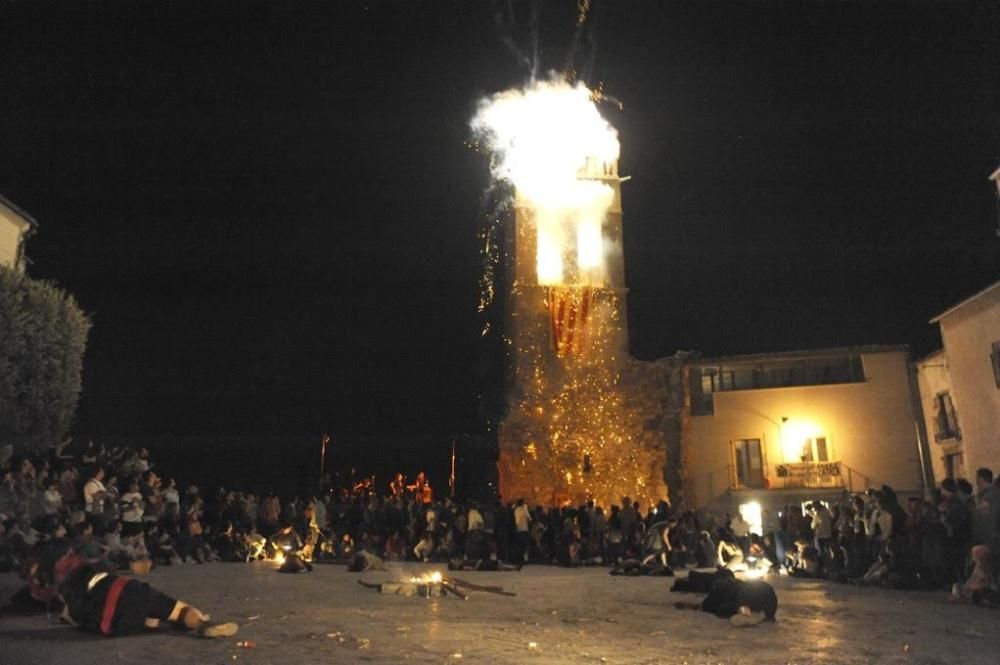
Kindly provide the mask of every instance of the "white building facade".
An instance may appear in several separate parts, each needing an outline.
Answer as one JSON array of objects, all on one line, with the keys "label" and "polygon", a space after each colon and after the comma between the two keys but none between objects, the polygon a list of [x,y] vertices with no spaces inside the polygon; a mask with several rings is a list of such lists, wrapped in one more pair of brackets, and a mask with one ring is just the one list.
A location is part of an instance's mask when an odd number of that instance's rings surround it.
[{"label": "white building facade", "polygon": [[30,216],[2,196],[0,196],[0,265],[24,272],[26,261],[24,246],[27,239],[33,232],[37,224]]},{"label": "white building facade", "polygon": [[1000,280],[932,319],[940,328],[943,350],[917,362],[917,370],[928,430],[934,450],[932,457],[936,478],[963,477],[972,480],[978,468],[986,467],[1000,473]]},{"label": "white building facade", "polygon": [[888,484],[900,493],[920,492],[932,481],[920,403],[907,347],[862,347],[704,359],[690,364],[691,415],[684,439],[685,494],[691,506],[719,513],[740,510],[752,523],[756,516],[746,511],[777,510],[787,504],[816,499],[836,500],[846,492],[858,492]]}]

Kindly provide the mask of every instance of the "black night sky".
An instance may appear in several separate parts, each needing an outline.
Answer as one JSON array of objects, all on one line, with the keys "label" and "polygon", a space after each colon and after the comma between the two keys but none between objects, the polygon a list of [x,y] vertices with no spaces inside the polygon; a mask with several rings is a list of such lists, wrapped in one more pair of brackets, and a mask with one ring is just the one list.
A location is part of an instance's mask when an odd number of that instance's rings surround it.
[{"label": "black night sky", "polygon": [[[53,2],[0,0],[0,192],[36,217],[41,229],[28,246],[33,276],[55,279],[93,316],[77,430],[95,434],[385,432],[467,432],[479,429],[478,395],[497,389],[499,366],[495,342],[481,339],[477,307],[483,191],[488,182],[485,158],[462,145],[478,97],[525,82],[528,72],[503,37],[531,54],[531,3],[472,1],[178,2]],[[939,344],[929,318],[1000,277],[997,201],[988,177],[1000,164],[1000,4],[984,2],[595,2],[572,62],[625,106],[603,110],[622,135],[622,172],[635,176],[623,189],[632,354],[649,359],[692,348],[711,355],[882,343],[909,343],[919,355]],[[540,68],[563,68],[575,31],[576,1],[537,0]]]}]

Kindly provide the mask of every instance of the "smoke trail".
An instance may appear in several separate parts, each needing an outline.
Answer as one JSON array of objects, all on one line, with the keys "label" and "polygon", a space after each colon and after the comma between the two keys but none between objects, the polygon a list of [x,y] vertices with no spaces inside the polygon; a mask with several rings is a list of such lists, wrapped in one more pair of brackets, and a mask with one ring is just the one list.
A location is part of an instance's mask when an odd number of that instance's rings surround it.
[{"label": "smoke trail", "polygon": [[535,64],[518,45],[514,37],[516,18],[514,7],[509,0],[504,3],[506,11],[500,7],[498,3],[494,3],[493,18],[501,41],[515,58],[519,66],[523,66],[534,81]]},{"label": "smoke trail", "polygon": [[585,39],[588,31],[588,19],[592,5],[592,0],[578,0],[577,5],[577,17],[572,41],[565,58],[564,63],[563,70],[568,80],[572,82],[576,80],[581,80],[586,81],[586,78],[580,77],[576,65],[576,57],[582,41]]},{"label": "smoke trail", "polygon": [[539,60],[538,52],[539,40],[539,7],[538,0],[534,0],[531,5],[531,16],[529,26],[531,40],[532,54],[532,65],[530,82],[534,83],[537,79]]},{"label": "smoke trail", "polygon": [[587,56],[582,71],[582,80],[590,87],[597,50],[597,41],[596,34],[603,5],[596,0],[594,0],[589,14],[594,16],[587,21],[585,37],[585,44],[587,48]]}]

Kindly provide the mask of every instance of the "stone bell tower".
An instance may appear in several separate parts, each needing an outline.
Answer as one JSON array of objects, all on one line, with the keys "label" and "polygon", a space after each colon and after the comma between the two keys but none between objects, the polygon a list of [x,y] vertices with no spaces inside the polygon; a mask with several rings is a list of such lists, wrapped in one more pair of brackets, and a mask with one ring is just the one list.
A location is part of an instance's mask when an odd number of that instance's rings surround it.
[{"label": "stone bell tower", "polygon": [[629,357],[622,224],[621,182],[616,163],[590,159],[578,170],[577,179],[610,202],[597,220],[584,210],[555,219],[558,242],[553,242],[553,220],[519,193],[515,193],[513,226],[508,229],[506,255],[514,268],[508,271],[505,332],[508,343],[507,413],[499,428],[500,457],[498,464],[501,496],[507,501],[523,497],[534,505],[577,504],[592,498],[606,506],[628,495],[647,504],[665,497],[663,474],[665,454],[658,433],[642,429],[656,417],[636,400],[638,393],[653,394],[657,390],[635,390],[642,365]]},{"label": "stone bell tower", "polygon": [[[586,336],[595,319],[578,312],[569,325],[555,329],[555,324],[568,319],[570,311],[557,311],[559,291],[575,291],[591,287],[600,292],[603,305],[610,308],[608,329],[604,333],[610,336],[608,347],[623,359],[628,353],[628,332],[622,225],[621,183],[629,179],[618,176],[618,161],[602,162],[592,158],[578,171],[577,180],[595,181],[607,187],[612,191],[612,202],[600,224],[600,245],[602,268],[596,284],[569,267],[566,271],[573,273],[565,286],[546,286],[539,281],[539,238],[535,208],[519,192],[515,192],[513,225],[507,231],[507,256],[512,258],[513,271],[508,271],[505,322],[505,333],[511,343],[507,382],[508,396],[523,394],[524,382],[530,382],[536,371],[536,362],[540,354],[546,372],[559,373],[562,367],[559,345],[552,338],[561,331],[564,338],[571,334]],[[578,243],[569,242],[564,249],[563,265],[575,266],[580,248]]]}]

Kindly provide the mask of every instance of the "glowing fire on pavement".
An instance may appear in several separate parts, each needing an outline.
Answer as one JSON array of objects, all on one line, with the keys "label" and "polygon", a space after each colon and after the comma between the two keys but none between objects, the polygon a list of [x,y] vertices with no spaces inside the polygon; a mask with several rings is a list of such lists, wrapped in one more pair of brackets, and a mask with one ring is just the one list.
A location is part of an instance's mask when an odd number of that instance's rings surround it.
[{"label": "glowing fire on pavement", "polygon": [[409,582],[419,584],[441,584],[443,581],[443,577],[440,572],[434,571],[435,572],[425,573],[419,576],[414,576],[409,578]]}]

